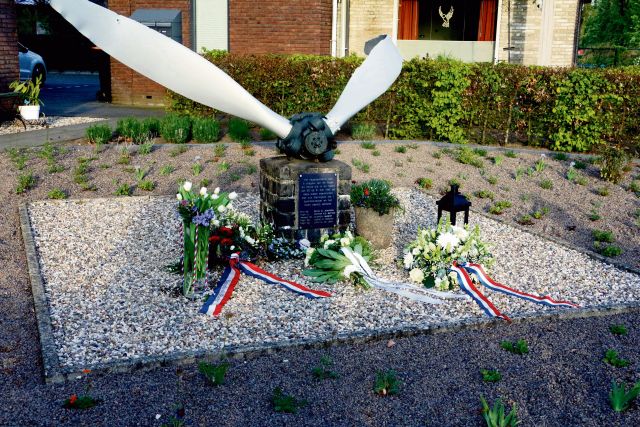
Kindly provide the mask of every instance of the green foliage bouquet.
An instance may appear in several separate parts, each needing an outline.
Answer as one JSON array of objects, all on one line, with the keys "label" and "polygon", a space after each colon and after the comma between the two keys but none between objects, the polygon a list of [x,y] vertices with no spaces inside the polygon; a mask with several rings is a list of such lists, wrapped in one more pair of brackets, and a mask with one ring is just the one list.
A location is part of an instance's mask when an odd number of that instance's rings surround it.
[{"label": "green foliage bouquet", "polygon": [[428,288],[434,287],[438,290],[443,291],[455,289],[458,284],[454,273],[447,274],[448,270],[454,261],[460,263],[469,262],[482,264],[487,267],[493,265],[493,259],[486,245],[480,238],[480,231],[477,226],[472,229],[467,225],[463,227],[451,225],[448,220],[443,219],[435,229],[418,229],[417,238],[406,247],[403,262],[405,269],[409,270],[411,282],[422,284]]},{"label": "green foliage bouquet", "polygon": [[210,230],[211,225],[220,221],[220,216],[230,208],[232,202],[237,196],[236,192],[228,193],[221,193],[218,187],[211,195],[206,187],[202,187],[198,193],[192,192],[192,182],[186,181],[180,186],[176,196],[178,200],[177,211],[183,222],[183,295],[187,297],[193,297],[194,289],[194,282],[205,281],[208,269],[208,257]]},{"label": "green foliage bouquet", "polygon": [[381,215],[388,214],[392,209],[400,206],[399,201],[391,192],[391,188],[388,181],[377,179],[372,179],[360,184],[353,184],[350,195],[352,204],[355,206],[369,208]]},{"label": "green foliage bouquet", "polygon": [[355,237],[349,230],[343,233],[338,233],[330,236],[326,234],[321,237],[319,247],[307,249],[305,261],[305,266],[310,266],[314,268],[303,271],[303,275],[308,276],[312,282],[321,283],[329,283],[333,284],[345,280],[351,280],[356,284],[368,287],[367,283],[363,280],[361,275],[356,270],[356,268],[348,258],[341,253],[340,248],[347,247],[360,255],[369,263],[372,255],[372,249],[370,243],[365,239],[359,236]]}]

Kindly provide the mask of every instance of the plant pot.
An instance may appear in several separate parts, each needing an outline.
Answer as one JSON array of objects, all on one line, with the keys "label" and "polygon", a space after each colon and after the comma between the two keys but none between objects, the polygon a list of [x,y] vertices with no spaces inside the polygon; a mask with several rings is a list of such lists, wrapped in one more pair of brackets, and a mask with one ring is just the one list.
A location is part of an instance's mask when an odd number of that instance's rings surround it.
[{"label": "plant pot", "polygon": [[40,105],[23,105],[18,107],[20,114],[24,120],[38,120],[40,116]]},{"label": "plant pot", "polygon": [[392,241],[393,227],[393,209],[389,214],[381,215],[372,209],[355,206],[356,233],[371,242],[373,249],[384,249],[389,247]]}]

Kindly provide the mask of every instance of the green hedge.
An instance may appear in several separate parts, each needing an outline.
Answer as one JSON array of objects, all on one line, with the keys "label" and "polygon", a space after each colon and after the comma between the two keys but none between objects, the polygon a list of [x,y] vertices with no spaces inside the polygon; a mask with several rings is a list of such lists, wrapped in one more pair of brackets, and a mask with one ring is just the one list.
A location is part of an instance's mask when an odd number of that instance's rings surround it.
[{"label": "green hedge", "polygon": [[[502,144],[515,142],[565,151],[590,151],[605,143],[621,144],[638,151],[640,144],[640,66],[611,69],[576,69],[535,67],[501,64],[467,64],[451,60],[415,59],[404,63],[403,72],[389,91],[353,118],[351,122],[374,122],[380,125],[388,138],[407,139],[428,139],[461,143]],[[264,104],[286,117],[305,111],[328,112],[336,101],[353,72],[363,60],[353,57],[342,59],[313,56],[243,56],[210,51],[206,57],[230,75]],[[181,114],[210,115],[213,110],[169,92],[168,109]]]}]

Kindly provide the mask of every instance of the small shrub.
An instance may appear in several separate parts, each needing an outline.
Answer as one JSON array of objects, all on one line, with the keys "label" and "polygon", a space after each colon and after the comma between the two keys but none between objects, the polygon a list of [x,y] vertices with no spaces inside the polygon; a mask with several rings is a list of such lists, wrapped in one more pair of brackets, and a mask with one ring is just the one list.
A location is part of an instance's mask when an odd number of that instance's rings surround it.
[{"label": "small shrub", "polygon": [[137,186],[140,190],[147,191],[153,191],[155,187],[155,183],[151,180],[147,179],[143,179],[138,182]]},{"label": "small shrub", "polygon": [[149,135],[142,122],[137,119],[133,117],[129,117],[118,120],[116,128],[116,133],[127,140],[138,144],[146,142],[149,138]]},{"label": "small shrub", "polygon": [[612,334],[617,335],[627,335],[628,331],[625,325],[621,324],[613,324],[615,325],[610,325],[609,330]]},{"label": "small shrub", "polygon": [[203,168],[202,164],[198,163],[196,163],[192,165],[192,171],[193,175],[197,176],[201,174],[203,170]]},{"label": "small shrub", "polygon": [[251,157],[255,156],[256,152],[254,149],[244,149],[243,151],[243,155]]},{"label": "small shrub", "polygon": [[489,370],[483,369],[480,371],[484,382],[490,382],[492,383],[500,381],[502,377],[501,373],[497,370]]},{"label": "small shrub", "polygon": [[131,187],[127,184],[122,184],[118,185],[114,193],[114,195],[119,196],[130,196],[132,192],[132,191]]},{"label": "small shrub", "polygon": [[292,413],[296,413],[300,408],[304,407],[308,403],[304,400],[299,400],[292,396],[285,394],[280,387],[276,387],[273,392],[271,399],[272,404],[275,412]]},{"label": "small shrub", "polygon": [[578,175],[575,180],[576,184],[583,186],[588,184],[588,180],[586,176],[582,175]]},{"label": "small shrub", "polygon": [[449,179],[447,183],[449,187],[456,186],[458,186],[458,188],[462,188],[463,186],[461,181],[455,178]]},{"label": "small shrub", "polygon": [[460,163],[471,165],[478,168],[482,168],[484,165],[483,161],[478,156],[474,151],[468,148],[464,147],[457,150],[456,160]]},{"label": "small shrub", "polygon": [[494,403],[493,407],[489,407],[488,403],[483,396],[481,396],[482,410],[482,414],[487,426],[488,427],[516,427],[519,423],[517,415],[517,407],[515,403],[512,407],[510,412],[506,415],[506,409],[500,398]]},{"label": "small shrub", "polygon": [[514,176],[514,178],[516,182],[520,180],[524,174],[526,170],[523,168],[520,167],[516,169]]},{"label": "small shrub", "polygon": [[160,168],[160,172],[159,172],[161,176],[165,176],[170,175],[177,169],[170,165],[165,165]]},{"label": "small shrub", "polygon": [[150,138],[157,138],[160,134],[160,119],[153,117],[146,117],[142,122],[142,127],[145,134]]},{"label": "small shrub", "polygon": [[431,154],[435,159],[440,159],[442,157],[442,153],[440,151],[436,151]]},{"label": "small shrub", "polygon": [[376,157],[381,155],[381,152],[378,150],[373,150],[371,154],[374,156],[376,156]]},{"label": "small shrub", "polygon": [[218,165],[218,170],[220,173],[225,172],[228,170],[229,170],[230,166],[228,162],[224,161]]},{"label": "small shrub", "polygon": [[640,180],[636,179],[629,184],[628,190],[633,192],[638,196],[640,196]]},{"label": "small shrub", "polygon": [[375,143],[368,141],[367,142],[363,142],[360,144],[362,148],[369,150],[371,150],[375,149],[376,145]]},{"label": "small shrub", "polygon": [[216,144],[214,147],[214,154],[216,158],[224,157],[226,152],[227,146],[224,144]]},{"label": "small shrub", "polygon": [[198,365],[198,369],[200,373],[204,375],[207,380],[211,385],[216,386],[224,384],[226,374],[231,364],[225,362],[220,364],[215,365],[204,362],[200,362]]},{"label": "small shrub", "polygon": [[569,181],[574,182],[578,175],[578,173],[576,169],[572,167],[569,167],[566,174],[566,177]]},{"label": "small shrub", "polygon": [[416,183],[420,188],[425,189],[431,189],[433,184],[432,180],[429,178],[418,178],[416,181]]},{"label": "small shrub", "polygon": [[615,239],[613,232],[604,230],[592,230],[592,235],[595,241],[600,242],[608,243],[612,243],[616,240]]},{"label": "small shrub", "polygon": [[191,132],[191,119],[187,116],[183,116],[170,114],[163,117],[160,123],[160,134],[165,141],[172,143],[182,144],[187,142],[190,138]]},{"label": "small shrub", "polygon": [[610,190],[609,187],[605,186],[601,186],[603,187],[599,187],[596,191],[597,194],[604,197],[608,196],[610,194]]},{"label": "small shrub", "polygon": [[543,159],[539,159],[535,164],[534,166],[537,173],[539,173],[543,172],[546,168],[546,164],[544,160]]},{"label": "small shrub", "polygon": [[533,225],[534,222],[531,216],[527,214],[525,214],[516,220],[519,224],[524,225]]},{"label": "small shrub", "polygon": [[112,136],[112,132],[111,128],[107,125],[101,124],[89,126],[86,130],[86,137],[88,141],[92,144],[100,145],[107,144],[110,140]]},{"label": "small shrub", "polygon": [[625,170],[629,162],[629,157],[624,149],[610,146],[607,146],[602,152],[598,159],[598,163],[600,166],[600,175],[602,179],[617,184],[621,182],[625,173]]},{"label": "small shrub", "polygon": [[175,157],[188,151],[189,148],[187,146],[181,145],[179,146],[173,147],[169,152],[169,157]]},{"label": "small shrub", "polygon": [[9,157],[14,163],[19,171],[25,168],[28,158],[25,154],[23,149],[11,148],[6,150]]},{"label": "small shrub", "polygon": [[201,143],[210,143],[219,141],[220,137],[220,124],[216,119],[212,118],[193,118],[192,129],[193,141]]},{"label": "small shrub", "polygon": [[542,189],[549,190],[553,188],[553,183],[552,181],[548,179],[544,179],[539,184]]},{"label": "small shrub", "polygon": [[608,349],[605,353],[603,360],[606,363],[617,368],[626,367],[630,365],[630,361],[620,358],[616,350]]},{"label": "small shrub", "polygon": [[518,157],[516,153],[514,151],[510,150],[509,150],[505,152],[505,156],[509,158],[516,158]]},{"label": "small shrub", "polygon": [[593,208],[588,216],[588,219],[592,221],[596,221],[601,219],[601,216],[595,208],[594,209]]},{"label": "small shrub", "polygon": [[555,153],[553,157],[555,160],[560,161],[564,161],[568,160],[568,155],[565,153]]},{"label": "small shrub", "polygon": [[351,134],[353,139],[358,140],[368,140],[372,139],[375,134],[376,128],[375,124],[369,123],[355,123],[352,125]]},{"label": "small shrub", "polygon": [[228,133],[231,139],[236,142],[250,141],[250,134],[249,125],[247,121],[236,117],[229,118],[228,127]]},{"label": "small shrub", "polygon": [[538,219],[538,220],[541,219],[550,212],[550,209],[547,207],[543,207],[537,210],[532,214],[533,218]]},{"label": "small shrub", "polygon": [[374,392],[379,395],[384,396],[390,395],[394,395],[398,394],[399,390],[400,382],[394,370],[387,370],[386,372],[378,371],[376,375],[374,386]]},{"label": "small shrub", "polygon": [[354,158],[353,160],[352,158],[352,164],[359,170],[364,173],[369,173],[370,169],[370,165],[367,163],[360,160]]},{"label": "small shrub", "polygon": [[498,181],[498,178],[495,176],[489,176],[487,179],[488,183],[492,185],[496,185]]},{"label": "small shrub", "polygon": [[234,172],[229,175],[229,179],[231,182],[235,182],[241,179],[242,177],[242,175]]},{"label": "small shrub", "polygon": [[18,177],[18,182],[17,186],[15,190],[16,194],[22,194],[31,189],[35,187],[36,183],[36,179],[32,172],[29,172],[25,174],[20,174]]},{"label": "small shrub", "polygon": [[490,191],[486,190],[479,190],[474,193],[475,196],[482,199],[489,199],[493,201],[495,197],[494,193]]},{"label": "small shrub", "polygon": [[48,167],[47,171],[49,174],[53,174],[62,172],[66,169],[65,168],[63,165],[53,164]]},{"label": "small shrub", "polygon": [[504,157],[500,155],[497,155],[492,159],[494,164],[497,166],[501,166],[503,162],[504,158]]},{"label": "small shrub", "polygon": [[577,170],[582,170],[586,169],[587,165],[587,163],[579,160],[577,160],[573,162],[574,164],[574,168],[579,169]]},{"label": "small shrub", "polygon": [[474,148],[473,151],[476,155],[483,157],[486,157],[488,153],[486,149],[476,148]]},{"label": "small shrub", "polygon": [[514,354],[521,355],[528,354],[529,350],[527,341],[523,339],[520,339],[516,342],[506,341],[502,341],[500,345],[503,349]]},{"label": "small shrub", "polygon": [[507,201],[499,201],[495,203],[494,204],[494,205],[490,207],[489,212],[489,213],[497,215],[501,215],[504,211],[506,209],[511,207],[512,206],[511,202]]},{"label": "small shrub", "polygon": [[274,132],[270,130],[265,128],[261,128],[259,134],[260,132],[260,137],[262,141],[267,141],[276,140],[278,137]]},{"label": "small shrub", "polygon": [[599,243],[601,242],[595,242],[594,246],[595,246],[596,250],[602,255],[608,257],[613,257],[621,255],[623,251],[622,250],[621,248],[615,245],[603,245]]},{"label": "small shrub", "polygon": [[257,171],[258,170],[256,165],[250,164],[247,166],[246,173],[249,175],[255,174]]},{"label": "small shrub", "polygon": [[403,154],[407,152],[407,147],[403,145],[398,146],[394,147],[394,151],[397,153],[399,153]]},{"label": "small shrub", "polygon": [[153,150],[153,143],[149,142],[148,142],[139,146],[137,153],[144,156],[150,154]]},{"label": "small shrub", "polygon": [[68,197],[67,193],[63,190],[59,188],[55,188],[48,192],[47,196],[49,199],[60,200],[65,199]]},{"label": "small shrub", "polygon": [[335,379],[339,377],[339,376],[335,371],[331,370],[333,363],[331,359],[327,356],[322,356],[320,360],[319,365],[313,368],[311,372],[312,372],[313,377],[317,380],[331,379]]},{"label": "small shrub", "polygon": [[618,384],[615,380],[612,380],[611,390],[609,396],[610,404],[613,410],[617,412],[622,412],[628,409],[633,401],[640,395],[640,381],[636,382],[627,392],[627,385],[622,382]]}]

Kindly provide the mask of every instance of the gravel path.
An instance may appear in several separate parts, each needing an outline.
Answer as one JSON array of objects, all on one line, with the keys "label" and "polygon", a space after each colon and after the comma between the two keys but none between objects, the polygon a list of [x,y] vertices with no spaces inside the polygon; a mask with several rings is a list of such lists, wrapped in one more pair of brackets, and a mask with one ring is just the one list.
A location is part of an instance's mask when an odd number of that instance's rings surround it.
[{"label": "gravel path", "polygon": [[[0,425],[85,426],[156,426],[166,421],[176,401],[184,400],[191,425],[400,426],[460,426],[483,425],[478,411],[480,393],[490,401],[500,396],[508,403],[517,402],[523,426],[640,426],[640,409],[636,406],[623,414],[614,414],[607,404],[611,379],[639,381],[640,311],[603,317],[506,325],[499,321],[491,328],[398,339],[390,349],[385,341],[353,345],[341,345],[325,349],[290,349],[246,361],[232,361],[226,385],[216,389],[206,385],[194,366],[186,368],[178,390],[176,371],[169,367],[124,374],[94,375],[92,394],[104,401],[99,407],[79,413],[61,409],[61,402],[72,393],[82,393],[83,381],[45,386],[42,377],[42,364],[17,210],[20,203],[45,199],[52,188],[62,188],[74,198],[109,197],[117,187],[113,181],[135,183],[127,165],[117,164],[120,149],[110,148],[91,163],[90,182],[98,191],[85,193],[73,182],[72,171],[79,156],[91,157],[90,150],[73,148],[55,159],[67,169],[61,173],[49,175],[47,162],[31,154],[26,169],[34,172],[38,186],[20,197],[15,195],[16,176],[21,173],[5,155],[0,154],[0,304]],[[372,164],[369,175],[354,170],[355,180],[375,176],[392,179],[397,186],[410,186],[415,179],[424,175],[434,179],[434,191],[459,174],[466,174],[464,193],[488,188],[494,190],[497,199],[510,199],[514,205],[503,217],[510,221],[531,210],[535,203],[546,203],[552,208],[550,214],[530,227],[536,231],[561,238],[586,248],[592,248],[591,232],[593,228],[614,230],[625,253],[618,259],[637,268],[640,239],[632,214],[640,206],[639,199],[626,189],[632,177],[638,174],[637,166],[621,186],[611,186],[610,196],[602,197],[594,191],[604,184],[596,178],[593,166],[587,167],[588,186],[568,185],[563,178],[567,162],[550,161],[544,174],[554,181],[554,191],[540,191],[536,178],[515,181],[511,175],[515,167],[534,164],[537,156],[523,155],[516,159],[505,158],[502,167],[487,162],[486,171],[499,177],[499,183],[493,187],[472,167],[432,157],[433,147],[420,147],[405,154],[395,153],[391,145],[378,148],[383,155],[376,157],[356,146],[342,146],[341,159],[361,158]],[[178,178],[206,179],[226,189],[254,191],[258,176],[249,172],[260,156],[271,155],[271,150],[256,147],[256,157],[243,156],[240,150],[232,146],[225,158],[212,163],[212,148],[192,146],[186,153],[170,158],[170,147],[164,147],[147,156],[134,156],[131,163],[150,169],[157,195],[173,195]],[[310,403],[296,415],[274,414],[268,399],[276,385]],[[381,399],[371,392],[376,371],[395,368],[402,382],[400,395]],[[308,373],[325,353],[331,357],[341,378],[318,383]],[[526,356],[514,356],[498,348],[501,340],[527,339],[532,353]],[[629,368],[614,368],[602,363],[603,352],[612,347],[632,363]],[[504,379],[496,384],[483,383],[477,370],[498,368]],[[595,200],[607,204],[600,211],[602,218],[592,224],[587,218]],[[608,332],[609,324],[624,323],[629,329],[629,335],[617,338]],[[203,174],[194,178],[190,168],[195,161],[207,162]],[[160,168],[170,163],[176,171],[168,176],[159,175]],[[474,207],[484,208],[484,202],[474,198]],[[231,166],[225,171],[218,167],[224,160]],[[520,199],[521,195],[531,195],[527,202]],[[403,167],[387,165],[403,161]]]}]

